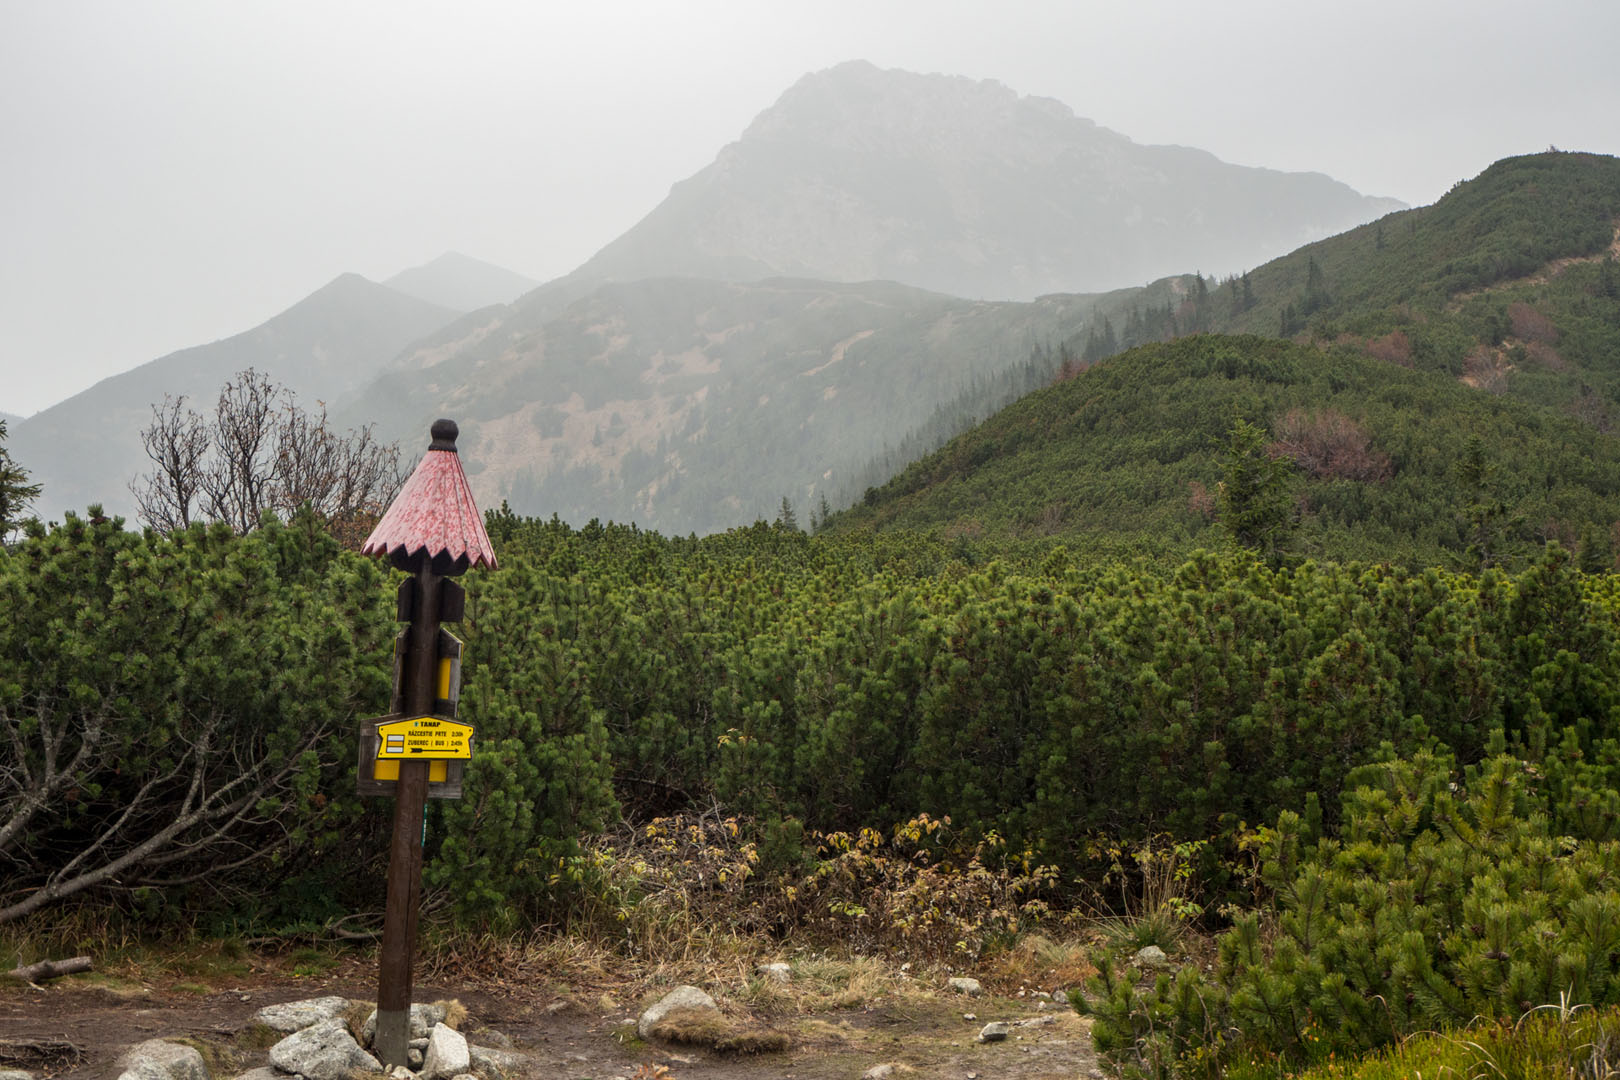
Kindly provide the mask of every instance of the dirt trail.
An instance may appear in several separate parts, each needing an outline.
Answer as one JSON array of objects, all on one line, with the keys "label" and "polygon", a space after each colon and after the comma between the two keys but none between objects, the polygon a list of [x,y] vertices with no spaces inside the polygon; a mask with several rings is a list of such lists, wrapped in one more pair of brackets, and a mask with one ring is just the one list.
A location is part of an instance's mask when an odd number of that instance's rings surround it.
[{"label": "dirt trail", "polygon": [[[418,985],[416,1001],[458,997],[469,1009],[468,1032],[485,1027],[504,1033],[533,1059],[533,1077],[597,1080],[630,1076],[640,1065],[665,1065],[670,1080],[854,1080],[875,1064],[895,1063],[901,1076],[1027,1080],[1099,1076],[1086,1022],[1062,1004],[1012,998],[927,996],[875,1002],[860,1010],[815,1014],[757,1014],[757,1018],[793,1035],[794,1047],[785,1053],[740,1058],[696,1048],[643,1043],[633,1037],[634,1006],[606,1010],[528,986],[485,989]],[[228,986],[131,986],[110,990],[63,980],[37,989],[16,985],[0,987],[0,1067],[30,1068],[37,1076],[116,1080],[118,1056],[133,1043],[157,1037],[190,1037],[237,1055],[243,1070],[266,1063],[263,1051],[243,1047],[240,1037],[257,1009],[267,1004],[333,994],[366,1000],[375,989],[350,976],[327,979],[259,980]],[[19,1046],[77,1047],[78,1059],[17,1060]],[[983,1024],[994,1019],[1014,1022],[1010,1039],[983,1045],[975,1040]],[[235,1071],[220,1071],[215,1080],[228,1080]]]}]

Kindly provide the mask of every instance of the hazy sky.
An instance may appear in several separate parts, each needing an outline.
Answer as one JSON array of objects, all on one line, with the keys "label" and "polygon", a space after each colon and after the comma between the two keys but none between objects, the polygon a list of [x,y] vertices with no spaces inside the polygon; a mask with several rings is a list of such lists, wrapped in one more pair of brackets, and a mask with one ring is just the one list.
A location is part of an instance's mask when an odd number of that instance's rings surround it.
[{"label": "hazy sky", "polygon": [[0,0],[0,410],[27,415],[122,369],[253,327],[347,270],[378,280],[453,249],[542,280],[567,272],[650,210],[675,182],[698,170],[803,73],[860,57],[882,66],[995,79],[1024,94],[1048,96],[1139,142],[1195,145],[1233,163],[1325,172],[1364,192],[1426,204],[1500,157],[1556,146],[1620,154],[1620,3],[1615,0],[1338,0],[885,2],[881,0],[437,3]]}]

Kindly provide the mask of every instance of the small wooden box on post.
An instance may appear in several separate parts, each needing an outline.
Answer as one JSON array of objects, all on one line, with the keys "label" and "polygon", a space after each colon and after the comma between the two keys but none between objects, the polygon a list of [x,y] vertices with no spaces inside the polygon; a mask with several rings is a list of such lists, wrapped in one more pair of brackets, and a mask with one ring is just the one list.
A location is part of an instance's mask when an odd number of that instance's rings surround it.
[{"label": "small wooden box on post", "polygon": [[398,619],[410,625],[396,638],[393,698],[388,715],[362,722],[358,784],[361,794],[393,795],[395,801],[379,976],[374,1049],[386,1066],[407,1065],[413,963],[420,895],[424,805],[428,796],[459,798],[463,763],[471,757],[474,731],[456,717],[462,644],[438,624],[462,620],[465,592],[449,578],[475,566],[496,569],[497,561],[465,477],[455,445],[459,430],[453,421],[441,419],[432,424],[430,448],[364,544],[363,554],[386,556],[394,567],[410,575],[400,585]]}]

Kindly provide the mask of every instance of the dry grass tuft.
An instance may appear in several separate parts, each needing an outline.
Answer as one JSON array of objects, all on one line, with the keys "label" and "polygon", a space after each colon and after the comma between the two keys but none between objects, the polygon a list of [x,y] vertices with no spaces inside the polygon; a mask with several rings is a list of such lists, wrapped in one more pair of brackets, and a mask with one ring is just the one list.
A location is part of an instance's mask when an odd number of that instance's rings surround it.
[{"label": "dry grass tuft", "polygon": [[673,1009],[651,1029],[651,1035],[659,1040],[672,1043],[710,1048],[720,1052],[744,1054],[785,1051],[793,1044],[786,1033],[754,1023],[736,1021],[710,1009]]},{"label": "dry grass tuft", "polygon": [[1055,940],[1038,933],[1025,933],[1009,948],[989,959],[982,972],[995,985],[1050,991],[1079,986],[1097,971],[1088,959],[1092,943],[1088,940]]},{"label": "dry grass tuft", "polygon": [[862,956],[846,959],[818,956],[801,959],[793,965],[793,982],[783,989],[796,990],[801,1011],[859,1008],[878,999],[912,990],[911,981],[898,977],[896,972],[878,958]]},{"label": "dry grass tuft", "polygon": [[197,1051],[202,1057],[208,1076],[231,1076],[236,1075],[245,1069],[247,1057],[239,1046],[224,1046],[209,1040],[193,1037],[168,1037],[164,1041],[189,1047]]},{"label": "dry grass tuft", "polygon": [[[235,1038],[237,1046],[244,1051],[256,1053],[266,1051],[284,1037],[283,1033],[265,1024],[254,1021],[240,1031]],[[358,1028],[351,1024],[351,1030],[359,1041]]]},{"label": "dry grass tuft", "polygon": [[375,1008],[375,1004],[351,999],[349,1006],[340,1016],[353,1038],[363,1046],[367,1045],[367,1041],[364,1036],[364,1024]]},{"label": "dry grass tuft", "polygon": [[433,1004],[444,1008],[446,1013],[444,1022],[446,1026],[454,1030],[459,1030],[468,1018],[469,1012],[459,999],[435,1001]]}]

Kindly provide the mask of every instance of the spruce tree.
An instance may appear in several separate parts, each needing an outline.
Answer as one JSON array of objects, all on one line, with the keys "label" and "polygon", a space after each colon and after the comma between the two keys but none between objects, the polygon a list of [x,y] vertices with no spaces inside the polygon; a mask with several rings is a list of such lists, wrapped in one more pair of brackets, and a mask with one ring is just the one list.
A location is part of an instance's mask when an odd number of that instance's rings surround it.
[{"label": "spruce tree", "polygon": [[1230,429],[1219,496],[1219,520],[1235,543],[1268,558],[1276,558],[1284,552],[1295,523],[1291,486],[1291,464],[1286,458],[1273,458],[1266,450],[1266,431],[1241,419]]},{"label": "spruce tree", "polygon": [[19,527],[28,506],[41,493],[42,485],[28,483],[29,473],[12,459],[4,445],[7,434],[7,427],[4,420],[0,420],[0,541]]}]

